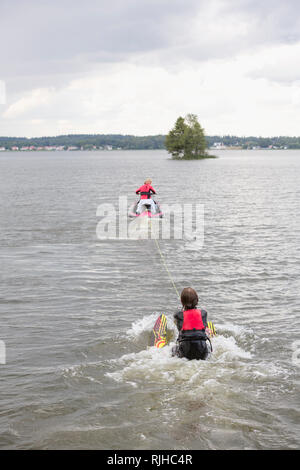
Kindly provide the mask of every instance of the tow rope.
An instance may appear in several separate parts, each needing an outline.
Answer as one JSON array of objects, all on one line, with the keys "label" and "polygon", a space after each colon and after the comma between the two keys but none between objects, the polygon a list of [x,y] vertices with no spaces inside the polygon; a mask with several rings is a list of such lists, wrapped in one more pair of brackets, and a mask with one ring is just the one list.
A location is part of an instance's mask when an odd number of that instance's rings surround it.
[{"label": "tow rope", "polygon": [[[161,258],[163,265],[164,266],[168,276],[174,289],[179,300],[180,300],[180,295],[175,283],[169,270],[163,254],[161,250],[158,242],[156,238],[154,238],[155,243],[157,247],[157,249]],[[152,234],[152,222],[151,217],[147,220],[150,220],[150,224],[151,232]]]},{"label": "tow rope", "polygon": [[[180,295],[172,276],[166,263],[165,258],[162,252],[157,239],[155,237],[154,239],[155,243],[160,256],[161,260],[173,287],[179,300],[180,300]],[[212,337],[217,335],[217,333],[214,324],[211,322],[207,322],[207,327],[211,336]],[[211,347],[211,351],[213,350],[211,342],[209,337],[206,335]],[[150,222],[151,231],[152,233],[152,222],[151,218],[149,218]]]},{"label": "tow rope", "polygon": [[[159,253],[163,264],[170,280],[174,289],[176,293],[178,298],[180,299],[180,295],[175,283],[169,270],[167,265],[163,254],[161,250],[158,242],[156,238],[154,240],[155,242]],[[151,223],[152,225],[152,222]]]}]

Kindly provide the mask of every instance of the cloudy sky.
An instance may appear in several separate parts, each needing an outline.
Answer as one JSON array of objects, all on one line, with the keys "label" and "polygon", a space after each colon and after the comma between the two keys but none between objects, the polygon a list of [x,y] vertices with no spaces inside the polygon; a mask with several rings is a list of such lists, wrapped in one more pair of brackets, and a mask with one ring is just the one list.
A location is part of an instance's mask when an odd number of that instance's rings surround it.
[{"label": "cloudy sky", "polygon": [[167,133],[179,115],[196,114],[208,135],[300,135],[300,0],[294,0],[23,0],[0,0],[0,136],[36,136],[72,133],[116,133],[140,135]]}]

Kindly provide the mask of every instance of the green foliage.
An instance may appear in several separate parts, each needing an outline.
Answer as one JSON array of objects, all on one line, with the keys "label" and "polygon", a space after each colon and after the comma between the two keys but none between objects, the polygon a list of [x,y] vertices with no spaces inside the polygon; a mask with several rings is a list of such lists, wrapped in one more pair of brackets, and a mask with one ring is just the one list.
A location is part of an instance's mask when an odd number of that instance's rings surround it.
[{"label": "green foliage", "polygon": [[199,159],[212,157],[206,153],[207,144],[203,129],[199,123],[196,115],[192,114],[188,114],[185,119],[180,116],[177,120],[174,127],[166,137],[165,146],[174,159]]},{"label": "green foliage", "polygon": [[116,134],[108,135],[94,134],[96,135],[74,135],[65,135],[50,137],[30,138],[20,137],[0,137],[0,147],[4,147],[10,149],[15,146],[19,147],[26,146],[34,146],[38,147],[53,146],[63,146],[66,148],[73,146],[87,150],[91,149],[95,147],[99,149],[110,146],[114,149],[130,150],[147,149],[164,149],[165,136],[161,135],[151,136],[143,136],[121,135]]},{"label": "green foliage", "polygon": [[183,158],[184,154],[184,148],[186,136],[186,125],[183,118],[179,117],[176,122],[174,127],[169,133],[166,137],[165,145],[169,153],[171,153],[174,158]]}]

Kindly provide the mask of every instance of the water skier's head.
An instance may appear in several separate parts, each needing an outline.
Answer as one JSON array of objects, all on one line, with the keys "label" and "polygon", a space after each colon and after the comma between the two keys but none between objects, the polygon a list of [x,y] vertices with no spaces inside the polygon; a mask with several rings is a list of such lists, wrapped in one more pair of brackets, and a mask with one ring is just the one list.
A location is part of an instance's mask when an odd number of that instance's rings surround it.
[{"label": "water skier's head", "polygon": [[187,310],[193,309],[197,306],[198,302],[198,296],[196,292],[193,288],[189,287],[182,289],[181,298],[181,302],[184,309]]}]

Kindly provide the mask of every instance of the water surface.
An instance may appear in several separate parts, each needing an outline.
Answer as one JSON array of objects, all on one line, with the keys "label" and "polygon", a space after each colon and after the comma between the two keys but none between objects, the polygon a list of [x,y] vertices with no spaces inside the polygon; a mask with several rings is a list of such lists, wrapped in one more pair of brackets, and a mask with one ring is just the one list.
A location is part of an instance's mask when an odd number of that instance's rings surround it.
[{"label": "water surface", "polygon": [[[219,159],[187,162],[172,161],[164,151],[0,153],[1,234],[0,337],[6,343],[7,363],[1,367],[0,447],[10,449],[289,449],[299,447],[299,368],[292,360],[294,342],[299,339],[299,187],[300,153],[296,151],[218,151]],[[198,291],[201,303],[220,332],[213,342],[214,352],[209,361],[188,361],[170,357],[171,344],[162,350],[147,349],[148,334],[158,314],[165,311],[169,326],[173,331],[172,315],[178,306],[178,300],[153,240],[98,240],[96,234],[98,204],[117,202],[120,195],[127,195],[129,202],[135,202],[135,191],[149,175],[162,203],[203,203],[205,210],[204,245],[188,237],[182,240],[160,240],[160,246],[178,290],[190,284]]]}]

